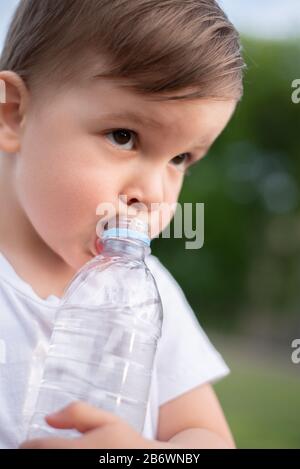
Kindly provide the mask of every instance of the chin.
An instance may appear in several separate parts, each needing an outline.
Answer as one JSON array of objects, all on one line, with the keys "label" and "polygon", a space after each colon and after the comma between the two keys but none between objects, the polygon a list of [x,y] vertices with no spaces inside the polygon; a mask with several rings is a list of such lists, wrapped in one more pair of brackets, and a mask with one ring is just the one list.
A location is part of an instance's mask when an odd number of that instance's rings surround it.
[{"label": "chin", "polygon": [[93,253],[89,252],[83,251],[81,255],[79,256],[78,257],[75,262],[73,260],[72,265],[73,268],[78,270],[85,264],[94,258],[95,256]]},{"label": "chin", "polygon": [[66,264],[76,272],[85,264],[95,257],[95,255],[89,250],[85,249],[81,247],[82,248],[78,248],[72,252],[73,251],[68,250],[68,252],[64,251],[63,255],[61,255],[61,257]]}]

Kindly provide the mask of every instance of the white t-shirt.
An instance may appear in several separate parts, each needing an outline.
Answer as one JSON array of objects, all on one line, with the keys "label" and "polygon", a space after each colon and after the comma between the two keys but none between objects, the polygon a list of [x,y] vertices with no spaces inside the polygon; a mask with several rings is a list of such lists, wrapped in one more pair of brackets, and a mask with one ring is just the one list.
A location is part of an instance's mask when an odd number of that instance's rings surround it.
[{"label": "white t-shirt", "polygon": [[[53,326],[54,316],[61,299],[52,294],[45,299],[40,298],[29,284],[19,277],[7,259],[0,252],[0,448],[17,448],[26,437],[26,422],[34,404],[30,384],[40,378],[44,359]],[[159,406],[204,383],[213,382],[228,374],[229,370],[222,358],[211,343],[199,324],[179,285],[168,271],[154,255],[148,255],[145,260],[156,281],[163,305],[164,317],[161,337],[156,356],[151,385],[149,403],[143,433],[143,437],[155,439],[157,429]]]}]

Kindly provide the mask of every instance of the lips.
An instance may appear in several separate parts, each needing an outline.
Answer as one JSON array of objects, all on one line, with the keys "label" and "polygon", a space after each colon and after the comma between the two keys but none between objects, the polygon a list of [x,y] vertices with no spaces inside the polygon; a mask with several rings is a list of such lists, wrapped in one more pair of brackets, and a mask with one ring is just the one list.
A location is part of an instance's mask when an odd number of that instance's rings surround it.
[{"label": "lips", "polygon": [[95,243],[95,248],[97,255],[101,253],[103,248],[103,245],[100,239],[98,238],[96,238]]}]

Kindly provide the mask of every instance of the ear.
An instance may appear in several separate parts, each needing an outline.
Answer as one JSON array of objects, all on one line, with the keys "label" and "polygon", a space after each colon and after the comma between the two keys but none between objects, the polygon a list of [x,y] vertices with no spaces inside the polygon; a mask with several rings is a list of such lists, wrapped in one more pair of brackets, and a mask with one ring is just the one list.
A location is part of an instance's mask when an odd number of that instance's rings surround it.
[{"label": "ear", "polygon": [[26,85],[20,76],[14,72],[10,71],[0,71],[1,93],[2,98],[0,102],[0,149],[6,153],[15,153],[19,151],[20,147],[22,133],[25,120],[25,112],[28,106],[29,94]]}]

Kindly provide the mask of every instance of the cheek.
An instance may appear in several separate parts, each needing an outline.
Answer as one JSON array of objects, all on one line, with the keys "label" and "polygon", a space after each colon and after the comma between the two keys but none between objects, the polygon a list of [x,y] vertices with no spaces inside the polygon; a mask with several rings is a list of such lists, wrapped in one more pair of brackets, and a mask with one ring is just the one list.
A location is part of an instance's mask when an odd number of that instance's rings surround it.
[{"label": "cheek", "polygon": [[96,209],[99,201],[108,199],[107,188],[101,184],[96,172],[89,169],[83,164],[76,160],[76,149],[68,148],[68,153],[52,146],[50,150],[39,151],[31,146],[28,150],[24,148],[18,162],[17,188],[20,201],[27,216],[38,233],[51,248],[61,254],[82,243],[87,244],[96,233],[96,226],[97,220]]}]

